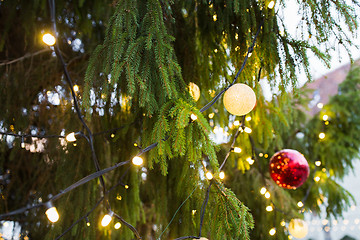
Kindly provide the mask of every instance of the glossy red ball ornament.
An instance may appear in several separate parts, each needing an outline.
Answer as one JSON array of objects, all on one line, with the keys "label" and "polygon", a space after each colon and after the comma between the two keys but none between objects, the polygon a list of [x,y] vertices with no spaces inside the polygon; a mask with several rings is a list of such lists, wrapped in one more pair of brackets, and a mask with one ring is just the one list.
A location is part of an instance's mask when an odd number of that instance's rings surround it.
[{"label": "glossy red ball ornament", "polygon": [[309,166],[307,161],[303,155],[299,152],[295,150],[289,149],[285,149],[278,152],[273,155],[270,161],[269,168],[270,174],[272,178],[276,184],[283,188],[290,189],[295,189],[301,186],[305,182],[309,175]]}]

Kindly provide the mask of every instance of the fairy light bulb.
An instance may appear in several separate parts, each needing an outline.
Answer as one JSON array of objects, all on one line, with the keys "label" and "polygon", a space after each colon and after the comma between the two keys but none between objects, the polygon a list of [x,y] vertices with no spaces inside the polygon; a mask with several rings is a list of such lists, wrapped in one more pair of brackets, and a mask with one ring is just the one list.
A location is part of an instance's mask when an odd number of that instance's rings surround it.
[{"label": "fairy light bulb", "polygon": [[207,172],[206,174],[206,178],[209,180],[213,179],[213,176],[211,172]]},{"label": "fairy light bulb", "polygon": [[245,126],[244,131],[249,134],[252,132],[252,129],[248,127],[246,127]]},{"label": "fairy light bulb", "polygon": [[325,133],[321,132],[320,134],[319,132],[319,139],[324,139],[325,137]]},{"label": "fairy light bulb", "polygon": [[45,33],[47,34],[44,34],[42,38],[43,42],[49,46],[53,46],[56,42],[56,41],[55,37],[51,34],[49,33]]},{"label": "fairy light bulb", "polygon": [[139,166],[143,164],[143,159],[141,157],[137,156],[136,156],[132,159],[132,163],[137,166]]},{"label": "fairy light bulb", "polygon": [[317,175],[314,179],[315,182],[319,182],[320,181],[320,177],[318,176]]},{"label": "fairy light bulb", "polygon": [[321,109],[323,108],[323,103],[318,103],[317,106],[320,110]]},{"label": "fairy light bulb", "polygon": [[264,187],[263,186],[260,190],[260,192],[263,196],[267,191],[268,190]]},{"label": "fairy light bulb", "polygon": [[190,118],[194,121],[196,121],[197,120],[197,116],[195,114],[191,114]]},{"label": "fairy light bulb", "polygon": [[44,205],[48,208],[47,209],[45,213],[49,221],[53,222],[54,223],[58,221],[59,219],[59,214],[56,208],[52,203],[53,202],[48,202]]},{"label": "fairy light bulb", "polygon": [[191,82],[189,84],[189,90],[190,94],[195,101],[198,101],[200,97],[200,88],[195,83]]},{"label": "fairy light bulb", "polygon": [[244,119],[247,121],[251,121],[252,117],[250,116],[248,116]]},{"label": "fairy light bulb", "polygon": [[273,211],[273,207],[270,205],[266,207],[266,211],[270,212]]},{"label": "fairy light bulb", "polygon": [[276,234],[276,229],[275,228],[271,228],[269,231],[269,235],[272,236]]},{"label": "fairy light bulb", "polygon": [[255,161],[250,157],[249,157],[245,160],[250,164],[248,165],[252,165]]},{"label": "fairy light bulb", "polygon": [[228,112],[234,115],[241,116],[245,115],[251,111],[255,106],[256,102],[256,96],[254,91],[248,85],[240,83],[237,83],[232,86],[226,91],[224,95],[223,100],[224,105]]},{"label": "fairy light bulb", "polygon": [[79,86],[78,85],[74,85],[73,88],[74,92],[78,92],[79,90]]},{"label": "fairy light bulb", "polygon": [[65,137],[65,138],[67,142],[72,142],[76,141],[76,136],[74,132],[73,132],[69,134]]},{"label": "fairy light bulb", "polygon": [[237,121],[234,121],[233,125],[235,126],[239,126],[240,124],[239,120],[235,120]]},{"label": "fairy light bulb", "polygon": [[234,147],[234,150],[232,150],[236,153],[241,153],[242,149],[238,147]]},{"label": "fairy light bulb", "polygon": [[266,192],[264,196],[265,196],[265,198],[269,199],[271,195],[270,194],[269,192]]},{"label": "fairy light bulb", "polygon": [[115,229],[120,229],[121,225],[120,221],[119,223],[118,221],[114,226]]},{"label": "fairy light bulb", "polygon": [[321,164],[321,161],[315,161],[315,165],[318,166],[322,165]]},{"label": "fairy light bulb", "polygon": [[25,149],[23,148],[25,148],[25,144],[24,139],[22,136],[21,143],[21,148]]},{"label": "fairy light bulb", "polygon": [[305,205],[301,202],[303,201],[299,201],[297,204],[298,207],[300,208],[304,206]]},{"label": "fairy light bulb", "polygon": [[322,119],[323,121],[327,121],[329,117],[329,116],[325,114],[326,115],[323,115]]},{"label": "fairy light bulb", "polygon": [[108,226],[110,223],[112,219],[113,213],[114,212],[109,212],[109,214],[104,215],[104,216],[101,221],[101,225],[104,227]]},{"label": "fairy light bulb", "polygon": [[222,170],[219,174],[219,178],[223,180],[225,178],[225,174]]},{"label": "fairy light bulb", "polygon": [[270,9],[273,9],[275,5],[275,1],[270,1],[268,5],[269,10]]}]

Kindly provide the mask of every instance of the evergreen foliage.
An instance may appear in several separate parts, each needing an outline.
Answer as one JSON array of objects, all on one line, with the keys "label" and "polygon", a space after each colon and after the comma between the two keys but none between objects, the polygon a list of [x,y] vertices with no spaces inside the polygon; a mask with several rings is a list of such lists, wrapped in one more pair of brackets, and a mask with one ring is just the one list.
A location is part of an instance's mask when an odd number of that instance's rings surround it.
[{"label": "evergreen foliage", "polygon": [[[321,205],[325,205],[328,217],[339,217],[354,199],[337,182],[351,170],[360,148],[359,68],[354,68],[339,89],[340,93],[332,98],[319,115],[309,118],[304,109],[308,103],[308,91],[297,88],[297,71],[304,70],[310,79],[308,56],[309,50],[329,65],[331,45],[327,40],[334,35],[340,45],[347,48],[352,44],[346,32],[340,27],[339,22],[344,22],[352,34],[357,28],[356,11],[360,8],[355,0],[348,6],[344,0],[332,1],[307,0],[298,2],[302,19],[299,29],[303,35],[299,38],[290,34],[277,10],[267,8],[268,0],[178,1],[146,0],[99,1],[91,0],[58,1],[56,3],[58,42],[72,79],[80,88],[77,96],[87,123],[94,134],[95,151],[102,169],[130,159],[147,146],[157,142],[156,147],[144,155],[145,167],[123,166],[104,175],[108,193],[104,195],[98,178],[67,194],[55,202],[60,214],[60,221],[49,225],[42,207],[6,219],[19,223],[23,239],[26,235],[33,239],[54,239],[97,204],[100,204],[89,216],[90,228],[83,219],[65,235],[64,239],[134,239],[134,233],[123,224],[119,230],[113,229],[114,219],[108,228],[99,226],[102,216],[107,213],[107,202],[111,204],[113,210],[139,231],[143,239],[171,239],[183,236],[198,236],[201,216],[204,210],[202,236],[212,239],[267,239],[270,228],[277,227],[276,239],[287,239],[288,232],[279,222],[301,216],[295,203],[306,197],[304,210],[319,213]],[[0,1],[0,102],[0,130],[7,133],[41,135],[65,135],[71,132],[85,131],[75,113],[70,90],[65,81],[63,70],[53,52],[40,42],[41,33],[52,28],[46,0],[26,1],[5,1]],[[73,183],[95,171],[88,143],[82,137],[72,144],[61,138],[24,137],[25,149],[20,148],[21,139],[2,134],[0,144],[0,214],[47,200]],[[230,83],[240,68],[256,33],[262,27],[252,54],[238,80],[252,87],[257,95],[257,106],[250,114],[251,122],[228,115],[220,100],[204,113],[198,110]],[[285,148],[297,149],[304,154],[310,165],[311,173],[307,182],[295,191],[283,190],[271,181],[268,171],[268,160],[275,152]],[[218,145],[213,139],[213,126],[228,129],[230,142]],[[260,77],[280,92],[270,101],[265,99],[258,81]],[[223,181],[219,177],[219,164],[225,160],[233,142],[243,150],[240,154],[231,152],[223,169],[227,175]],[[189,82],[195,82],[201,89],[201,99],[196,103],[187,91]],[[253,130],[251,134],[242,132],[234,139],[237,130],[232,124],[235,119]],[[270,200],[260,195],[259,191],[265,185],[271,194]],[[210,181],[203,176],[206,171],[211,171],[215,178]],[[288,1],[279,0],[276,9],[283,9]],[[277,211],[269,213],[264,210],[271,203]],[[202,203],[209,188],[209,197],[206,209]],[[329,117],[329,125],[325,125],[321,118],[326,113]],[[326,133],[326,139],[320,141],[317,134],[322,131]],[[248,164],[247,157],[255,159],[254,165]],[[315,161],[322,161],[321,167],[314,166]],[[316,183],[312,180],[317,175],[321,180]],[[335,15],[329,13],[329,9],[336,11]]]}]

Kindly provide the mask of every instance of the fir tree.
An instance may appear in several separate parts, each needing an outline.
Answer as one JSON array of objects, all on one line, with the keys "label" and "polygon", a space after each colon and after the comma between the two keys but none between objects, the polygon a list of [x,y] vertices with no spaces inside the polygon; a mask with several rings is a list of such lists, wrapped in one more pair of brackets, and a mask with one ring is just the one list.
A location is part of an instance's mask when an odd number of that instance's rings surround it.
[{"label": "fir tree", "polygon": [[[279,222],[301,217],[304,211],[320,212],[320,206],[325,204],[328,217],[339,217],[353,200],[351,195],[336,182],[352,169],[352,161],[358,156],[360,140],[359,84],[360,80],[359,68],[354,68],[340,88],[341,94],[333,97],[325,107],[329,124],[325,126],[319,115],[310,118],[303,110],[308,102],[306,91],[297,88],[297,71],[302,70],[308,74],[308,52],[310,51],[329,65],[331,47],[327,39],[335,37],[340,45],[348,48],[353,43],[338,22],[344,23],[352,34],[357,29],[356,13],[360,5],[354,0],[350,6],[343,1],[299,1],[302,37],[296,38],[287,31],[285,21],[277,12],[286,7],[286,1],[276,1],[276,8],[269,8],[269,0],[183,1],[140,0],[106,1],[56,1],[55,12],[48,11],[52,1],[0,1],[0,24],[2,31],[0,38],[0,100],[0,124],[2,134],[0,144],[0,212],[1,220],[16,221],[21,228],[22,239],[27,236],[31,239],[55,239],[63,234],[65,239],[179,239],[206,237],[210,239],[268,239],[271,227],[277,228],[276,239],[287,239],[288,231]],[[310,165],[311,173],[307,182],[295,191],[279,188],[270,178],[268,171],[268,160],[275,152],[285,148],[296,149],[305,155]],[[232,116],[226,111],[220,98],[206,111],[200,109],[234,80],[254,88],[257,98],[257,106],[248,116],[251,120]],[[60,214],[59,222],[51,225],[46,218],[42,204],[55,196],[54,202]],[[52,30],[54,18],[58,33],[56,47],[49,48],[41,42],[41,33]],[[214,127],[229,128],[229,142],[218,146],[210,137]],[[259,82],[261,77],[280,92],[270,101],[265,100]],[[189,93],[189,82],[197,83],[201,90],[200,100],[195,102]],[[101,218],[112,209],[114,217],[109,227],[100,227]],[[125,163],[140,153],[145,161],[142,168]],[[71,132],[79,133],[76,143],[67,143],[63,137]],[[27,206],[37,206],[23,213],[8,216],[6,213]],[[267,199],[258,192],[264,185],[272,195]],[[204,177],[205,171],[212,171],[214,178],[209,180]],[[296,204],[301,199],[305,205],[301,214]],[[318,132],[326,132],[326,140],[319,141]],[[234,146],[241,146],[241,153],[230,152]],[[118,220],[123,224],[117,231],[112,227]],[[269,213],[264,208],[271,204],[276,210]],[[227,175],[223,181],[219,176],[220,169]],[[73,91],[71,81],[79,87],[79,91]],[[251,134],[243,131],[245,127],[252,128]],[[234,120],[240,121],[240,126],[234,127]],[[321,161],[321,168],[315,165],[315,161]],[[55,194],[67,192],[58,199]],[[60,55],[66,64],[65,72]],[[296,137],[299,132],[303,134],[302,138]],[[314,182],[314,177],[319,177],[320,181]],[[93,175],[97,179],[88,181]],[[241,74],[234,78],[241,68]]]}]

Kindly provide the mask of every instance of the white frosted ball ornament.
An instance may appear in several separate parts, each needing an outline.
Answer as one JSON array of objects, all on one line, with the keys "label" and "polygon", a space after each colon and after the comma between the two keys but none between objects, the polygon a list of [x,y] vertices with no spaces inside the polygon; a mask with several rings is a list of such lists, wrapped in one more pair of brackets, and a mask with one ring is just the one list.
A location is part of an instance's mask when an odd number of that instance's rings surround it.
[{"label": "white frosted ball ornament", "polygon": [[255,107],[256,103],[256,96],[254,91],[248,85],[240,83],[237,83],[232,86],[226,91],[224,95],[223,100],[224,105],[228,112],[234,115],[241,116],[242,116],[248,113]]},{"label": "white frosted ball ornament", "polygon": [[298,239],[301,239],[306,237],[308,233],[308,225],[304,220],[300,219],[292,219],[289,224],[289,227],[288,227],[290,234],[294,237]]}]

